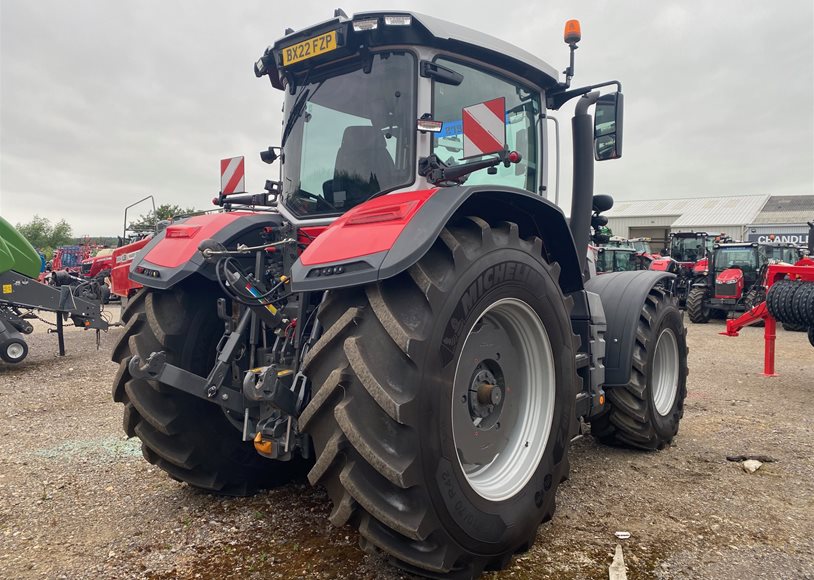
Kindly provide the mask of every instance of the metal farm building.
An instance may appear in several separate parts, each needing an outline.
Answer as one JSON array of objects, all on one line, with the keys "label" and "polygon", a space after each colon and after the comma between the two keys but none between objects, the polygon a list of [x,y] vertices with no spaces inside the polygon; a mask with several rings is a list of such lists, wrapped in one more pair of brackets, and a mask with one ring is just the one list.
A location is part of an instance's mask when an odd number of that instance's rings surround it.
[{"label": "metal farm building", "polygon": [[618,201],[614,207],[605,214],[609,219],[608,225],[615,235],[627,238],[650,237],[655,248],[662,248],[671,232],[700,231],[725,234],[737,240],[765,240],[773,233],[777,239],[802,244],[806,244],[808,229],[805,222],[814,220],[814,195],[786,196],[752,195],[742,196],[655,200]]}]

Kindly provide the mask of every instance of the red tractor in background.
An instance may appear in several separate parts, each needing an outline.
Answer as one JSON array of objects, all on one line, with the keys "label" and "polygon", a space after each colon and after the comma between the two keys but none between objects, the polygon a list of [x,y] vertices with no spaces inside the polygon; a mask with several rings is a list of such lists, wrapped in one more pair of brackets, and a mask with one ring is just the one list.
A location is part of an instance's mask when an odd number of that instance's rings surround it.
[{"label": "red tractor in background", "polygon": [[690,320],[695,323],[706,323],[717,312],[726,314],[750,310],[765,300],[766,294],[765,275],[767,266],[770,262],[768,245],[755,242],[732,243],[715,244],[708,269],[702,276],[694,281],[687,300],[687,310]]},{"label": "red tractor in background", "polygon": [[721,241],[721,236],[704,232],[672,232],[669,237],[669,244],[665,251],[666,256],[654,259],[650,265],[651,270],[671,272],[676,275],[673,291],[678,299],[680,308],[685,308],[693,284],[707,276],[709,257],[716,240]]},{"label": "red tractor in background", "polygon": [[[677,434],[686,394],[687,359],[686,330],[666,272],[638,271],[590,275],[586,247],[614,200],[593,193],[593,163],[622,156],[623,95],[618,80],[571,89],[580,24],[569,20],[564,34],[572,55],[563,81],[554,67],[509,43],[433,17],[401,11],[367,12],[350,17],[338,9],[331,20],[288,34],[267,49],[255,65],[255,74],[285,94],[281,144],[260,154],[264,162],[280,161],[281,180],[266,182],[266,193],[219,195],[216,202],[224,211],[180,220],[153,236],[131,261],[130,278],[141,286],[122,313],[125,328],[111,356],[119,365],[112,397],[124,406],[124,432],[141,440],[144,457],[175,479],[214,493],[243,494],[292,480],[307,470],[309,482],[325,486],[332,502],[331,523],[356,527],[364,549],[384,552],[391,561],[412,574],[474,578],[485,569],[501,569],[534,543],[539,525],[553,517],[556,490],[569,473],[568,444],[588,422],[593,436],[604,443],[654,451],[666,447]],[[574,170],[570,221],[548,197],[549,161],[545,115],[578,98],[572,122]]]}]

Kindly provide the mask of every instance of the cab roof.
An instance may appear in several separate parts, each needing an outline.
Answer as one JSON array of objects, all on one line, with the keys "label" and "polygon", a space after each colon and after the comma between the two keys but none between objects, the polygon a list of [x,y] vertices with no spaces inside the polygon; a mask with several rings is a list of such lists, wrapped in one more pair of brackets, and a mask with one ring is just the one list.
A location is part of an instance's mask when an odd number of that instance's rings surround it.
[{"label": "cab roof", "polygon": [[[363,46],[371,48],[379,46],[396,45],[428,46],[476,59],[519,76],[544,89],[559,86],[559,75],[556,69],[538,57],[503,40],[463,26],[428,15],[406,11],[375,11],[355,13],[351,19],[347,17],[338,10],[339,16],[288,34],[268,49],[262,60],[266,67],[262,74],[269,74],[275,88],[282,88],[285,74],[282,69],[281,49],[333,29],[344,29],[348,37],[345,43],[349,46]],[[380,23],[375,30],[357,32],[353,30],[352,21],[367,20],[377,18]],[[411,24],[399,26],[385,25],[383,16],[411,16]],[[273,54],[275,59],[267,58]]]}]

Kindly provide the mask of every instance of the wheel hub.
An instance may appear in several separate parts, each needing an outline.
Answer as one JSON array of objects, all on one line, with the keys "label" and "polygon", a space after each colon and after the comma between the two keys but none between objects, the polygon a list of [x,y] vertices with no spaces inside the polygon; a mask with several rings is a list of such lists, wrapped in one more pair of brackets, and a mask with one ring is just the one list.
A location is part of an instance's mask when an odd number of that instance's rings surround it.
[{"label": "wheel hub", "polygon": [[491,359],[483,361],[477,365],[467,395],[470,415],[474,427],[481,430],[488,430],[498,425],[498,421],[503,407],[504,395],[504,381],[502,369],[497,361]]}]

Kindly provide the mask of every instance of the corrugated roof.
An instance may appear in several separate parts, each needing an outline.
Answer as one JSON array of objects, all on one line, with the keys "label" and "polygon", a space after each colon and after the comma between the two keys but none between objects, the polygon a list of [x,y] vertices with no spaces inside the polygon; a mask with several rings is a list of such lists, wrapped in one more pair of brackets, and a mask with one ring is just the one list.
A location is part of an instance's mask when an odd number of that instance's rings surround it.
[{"label": "corrugated roof", "polygon": [[762,210],[756,217],[752,224],[756,225],[763,224],[799,224],[814,220],[814,195],[784,195],[782,196],[772,196],[764,206]]},{"label": "corrugated roof", "polygon": [[751,224],[768,200],[769,196],[765,195],[756,196],[741,196],[691,199],[685,212],[673,223],[672,227],[712,226],[743,225]]},{"label": "corrugated roof", "polygon": [[669,199],[665,200],[645,200],[623,201],[616,201],[613,208],[604,214],[609,217],[630,217],[653,216],[679,216],[686,210],[688,203],[692,200],[684,199]]}]

